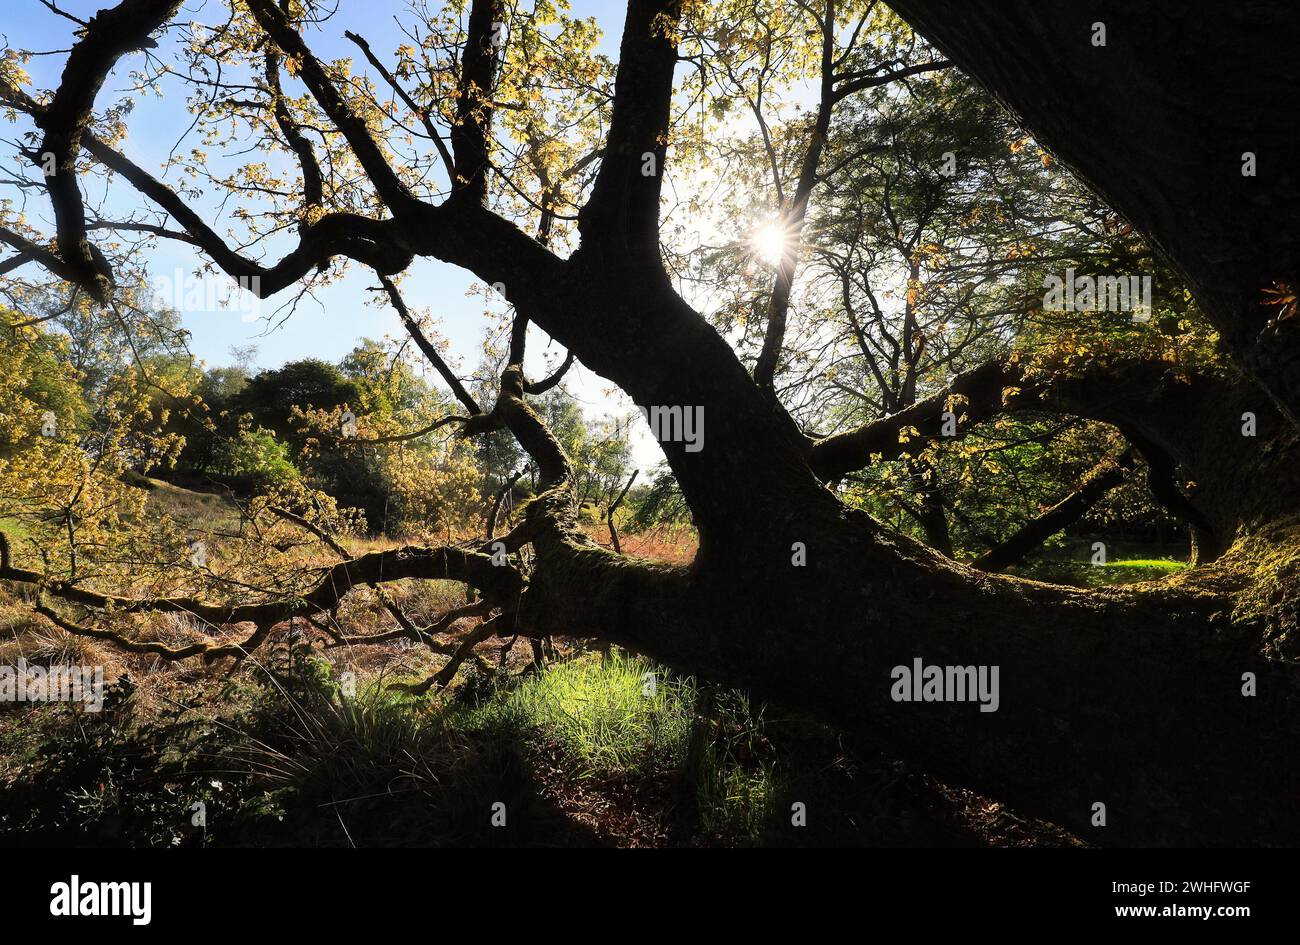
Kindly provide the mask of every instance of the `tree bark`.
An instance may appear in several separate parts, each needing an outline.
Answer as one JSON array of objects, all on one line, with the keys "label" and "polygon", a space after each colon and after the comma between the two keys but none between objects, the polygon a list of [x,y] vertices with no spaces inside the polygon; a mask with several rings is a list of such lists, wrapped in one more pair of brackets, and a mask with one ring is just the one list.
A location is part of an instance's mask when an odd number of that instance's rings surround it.
[{"label": "tree bark", "polygon": [[[1295,661],[1294,587],[1274,591],[1291,602],[1250,619],[1232,619],[1237,596],[1250,580],[1248,556],[1143,590],[1119,588],[1088,592],[975,573],[830,502],[793,515],[776,505],[754,527],[745,553],[712,556],[685,570],[640,563],[560,537],[539,538],[537,568],[523,601],[519,622],[526,632],[556,627],[609,640],[709,679],[746,687],[760,695],[807,707],[852,731],[866,732],[934,772],[1067,826],[1101,844],[1294,843],[1300,840],[1300,817],[1292,801],[1300,787],[1300,764],[1295,755],[1300,668]],[[1000,667],[1000,707],[986,714],[969,702],[894,702],[891,670],[919,658],[927,664]],[[1090,826],[1096,801],[1109,810],[1107,828]],[[791,564],[793,541],[806,543],[807,566]],[[1259,695],[1242,695],[1244,673],[1255,674]],[[1297,536],[1276,535],[1295,555]]]}]

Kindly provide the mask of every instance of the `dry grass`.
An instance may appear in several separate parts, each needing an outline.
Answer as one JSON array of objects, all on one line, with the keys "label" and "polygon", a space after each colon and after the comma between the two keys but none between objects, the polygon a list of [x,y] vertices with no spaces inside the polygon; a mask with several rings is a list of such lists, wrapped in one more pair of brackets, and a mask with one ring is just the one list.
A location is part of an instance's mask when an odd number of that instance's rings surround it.
[{"label": "dry grass", "polygon": [[[698,535],[691,526],[657,526],[644,532],[631,534],[620,532],[620,544],[625,554],[676,565],[687,565],[693,561],[698,549]],[[591,538],[605,548],[612,548],[608,528],[602,524],[590,524],[584,529]]]}]

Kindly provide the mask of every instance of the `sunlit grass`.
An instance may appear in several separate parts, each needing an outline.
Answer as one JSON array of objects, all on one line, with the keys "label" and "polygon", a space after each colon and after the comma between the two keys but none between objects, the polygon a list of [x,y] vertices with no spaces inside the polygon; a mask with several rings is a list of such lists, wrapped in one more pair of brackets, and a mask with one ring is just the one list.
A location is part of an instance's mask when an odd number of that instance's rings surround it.
[{"label": "sunlit grass", "polygon": [[614,654],[606,661],[588,658],[561,663],[527,679],[489,710],[514,714],[527,725],[553,739],[581,777],[613,777],[669,771],[685,756],[694,715],[695,689],[693,682],[671,679],[642,660]]},{"label": "sunlit grass", "polygon": [[1106,566],[1120,568],[1133,568],[1159,570],[1171,573],[1185,569],[1189,566],[1187,562],[1170,559],[1131,559],[1129,560],[1108,562]]},{"label": "sunlit grass", "polygon": [[753,713],[747,696],[732,690],[705,689],[691,679],[674,677],[647,661],[615,652],[605,661],[590,656],[556,665],[526,680],[506,696],[489,702],[479,710],[499,723],[504,718],[556,746],[576,777],[590,779],[668,780],[689,797],[707,834],[755,838],[771,813],[776,784],[772,764],[753,761],[754,748],[762,739],[762,720]]},{"label": "sunlit grass", "polygon": [[1133,543],[1107,543],[1107,562],[1094,564],[1092,560],[1093,549],[1086,539],[1067,539],[1064,546],[1030,558],[1012,568],[1010,573],[1039,580],[1088,588],[1097,588],[1113,585],[1163,580],[1189,567],[1188,563],[1180,558],[1175,550],[1167,546],[1155,547]]},{"label": "sunlit grass", "polygon": [[4,516],[0,516],[0,532],[4,533],[8,541],[11,553],[14,559],[14,564],[20,565],[25,562],[30,551],[29,546],[29,532],[24,523],[17,519]]}]

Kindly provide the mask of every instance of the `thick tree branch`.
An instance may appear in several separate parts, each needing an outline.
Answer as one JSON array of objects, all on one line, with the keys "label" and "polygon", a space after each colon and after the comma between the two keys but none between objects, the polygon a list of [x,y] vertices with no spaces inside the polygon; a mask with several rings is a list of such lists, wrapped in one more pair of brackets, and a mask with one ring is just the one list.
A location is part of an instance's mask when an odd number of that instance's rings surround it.
[{"label": "thick tree branch", "polygon": [[0,268],[0,276],[30,261],[38,262],[52,273],[74,284],[80,284],[82,279],[86,278],[86,272],[74,265],[70,264],[59,254],[5,227],[0,227],[0,241],[16,249],[19,253],[5,262]]},{"label": "thick tree branch", "polygon": [[1191,537],[1191,564],[1205,564],[1214,561],[1226,550],[1226,536],[1218,535],[1206,514],[1189,499],[1178,484],[1177,464],[1168,451],[1143,434],[1130,423],[1120,427],[1121,432],[1137,449],[1147,466],[1147,483],[1152,496],[1174,517],[1187,524]]},{"label": "thick tree branch", "polygon": [[903,68],[870,74],[847,73],[835,75],[835,81],[844,83],[836,87],[833,94],[833,101],[837,102],[860,91],[885,85],[917,75],[947,69],[953,64],[945,59],[931,62],[917,64]]},{"label": "thick tree branch", "polygon": [[281,56],[274,49],[268,49],[265,58],[265,76],[272,99],[272,110],[277,125],[287,144],[297,157],[303,176],[303,192],[305,207],[310,208],[321,205],[323,201],[323,180],[321,170],[312,145],[293,120],[286,104],[280,81]]},{"label": "thick tree branch", "polygon": [[269,297],[298,282],[315,269],[325,266],[334,256],[345,255],[386,274],[398,273],[409,266],[414,255],[404,245],[401,228],[394,219],[377,220],[348,212],[328,213],[315,222],[302,228],[298,245],[278,262],[267,267],[235,251],[173,190],[119,152],[88,133],[82,142],[86,150],[113,171],[119,173],[139,191],[172,216],[216,265],[256,296]]},{"label": "thick tree branch", "polygon": [[681,12],[681,0],[629,0],[621,45],[612,116],[601,165],[590,198],[579,214],[579,227],[585,247],[597,244],[601,252],[622,253],[659,263],[659,204],[667,147],[673,85],[677,54],[673,37]]},{"label": "thick tree branch", "polygon": [[1018,562],[1049,538],[1080,519],[1109,492],[1122,483],[1134,466],[1136,452],[1130,447],[1117,457],[1105,460],[1088,474],[1079,488],[1025,525],[1002,543],[977,557],[971,564],[975,568],[986,571],[1001,571]]},{"label": "thick tree branch", "polygon": [[888,460],[921,453],[931,442],[944,437],[945,413],[952,412],[958,436],[962,436],[969,427],[1007,409],[1004,392],[1019,385],[1024,377],[1018,365],[1004,360],[994,360],[957,375],[946,389],[889,416],[814,442],[810,449],[809,464],[822,481],[835,481],[852,471],[868,466],[875,456]]},{"label": "thick tree branch", "polygon": [[272,0],[244,0],[258,23],[284,54],[294,60],[300,77],[331,121],[347,141],[379,196],[397,218],[405,215],[417,201],[400,179],[362,118],[355,113],[287,17]]},{"label": "thick tree branch", "polygon": [[457,88],[456,119],[451,131],[452,153],[454,157],[453,188],[461,190],[469,200],[479,203],[485,202],[487,194],[487,173],[490,165],[489,152],[493,109],[492,94],[497,66],[498,42],[506,38],[498,31],[504,28],[504,3],[500,0],[473,0],[469,15],[466,40],[461,59],[461,72]]},{"label": "thick tree branch", "polygon": [[[325,624],[308,617],[333,640],[335,646],[372,645],[396,639],[406,638],[417,644],[423,644],[435,653],[455,657],[460,653],[458,648],[434,640],[433,635],[445,632],[459,619],[473,615],[485,616],[496,605],[490,600],[468,603],[461,607],[448,610],[435,623],[424,629],[418,628],[383,585],[377,582],[370,585],[380,603],[398,624],[398,629],[385,633],[349,637],[333,631]],[[327,545],[344,561],[353,560],[353,556],[324,528],[288,510],[272,506],[272,512],[308,531]],[[486,666],[485,661],[479,660],[481,666]],[[513,608],[514,602],[506,602]]]},{"label": "thick tree branch", "polygon": [[181,6],[181,0],[124,0],[116,6],[99,11],[87,24],[82,38],[70,52],[56,93],[48,105],[32,116],[44,133],[43,141],[30,156],[37,167],[46,168],[49,156],[53,156],[53,172],[46,175],[46,186],[55,215],[59,253],[72,278],[68,280],[83,286],[95,300],[105,305],[113,289],[112,271],[101,252],[86,237],[85,210],[75,170],[83,136],[92,119],[95,100],[109,72],[123,55],[150,45],[149,35],[170,19]]},{"label": "thick tree branch", "polygon": [[517,599],[523,585],[521,575],[512,567],[495,564],[488,555],[452,546],[431,547],[407,546],[354,557],[324,570],[316,585],[303,595],[257,603],[220,604],[189,597],[136,599],[98,592],[64,581],[53,581],[41,573],[11,566],[0,570],[0,579],[39,587],[50,596],[92,608],[120,613],[188,613],[212,625],[252,622],[264,627],[303,613],[333,610],[354,587],[410,578],[458,580],[480,589],[488,599],[511,602]]}]

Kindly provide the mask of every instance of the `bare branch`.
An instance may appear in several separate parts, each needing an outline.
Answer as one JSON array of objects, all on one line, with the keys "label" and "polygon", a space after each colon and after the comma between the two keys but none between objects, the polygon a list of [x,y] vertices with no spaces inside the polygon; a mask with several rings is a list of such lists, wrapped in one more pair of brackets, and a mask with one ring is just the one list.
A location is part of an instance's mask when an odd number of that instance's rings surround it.
[{"label": "bare branch", "polygon": [[558,385],[573,364],[575,359],[573,352],[569,351],[561,365],[548,377],[539,382],[530,382],[525,385],[525,392],[530,395],[542,394]]},{"label": "bare branch", "polygon": [[615,514],[637,478],[640,470],[634,470],[627,482],[617,497],[610,505],[607,512],[607,522],[613,549],[617,554],[622,554],[621,544],[614,521]]},{"label": "bare branch", "polygon": [[484,413],[477,402],[450,368],[435,347],[424,334],[415,318],[407,306],[395,282],[387,274],[379,273],[380,282],[408,332],[426,358],[431,363],[459,401],[463,404],[475,415]]},{"label": "bare branch", "polygon": [[392,74],[379,60],[365,39],[357,34],[346,30],[344,35],[361,49],[366,58],[386,82],[420,120],[443,161],[449,175],[455,177],[455,162],[442,137],[432,120],[428,108],[419,106]]},{"label": "bare branch", "polygon": [[495,532],[501,508],[514,486],[527,470],[526,465],[511,476],[496,493],[486,521],[486,542],[492,542]]},{"label": "bare branch", "polygon": [[286,55],[294,59],[301,78],[315,99],[347,141],[380,197],[396,216],[403,216],[419,203],[402,182],[372,135],[364,120],[353,111],[299,33],[272,0],[246,0],[247,5],[262,28]]}]

